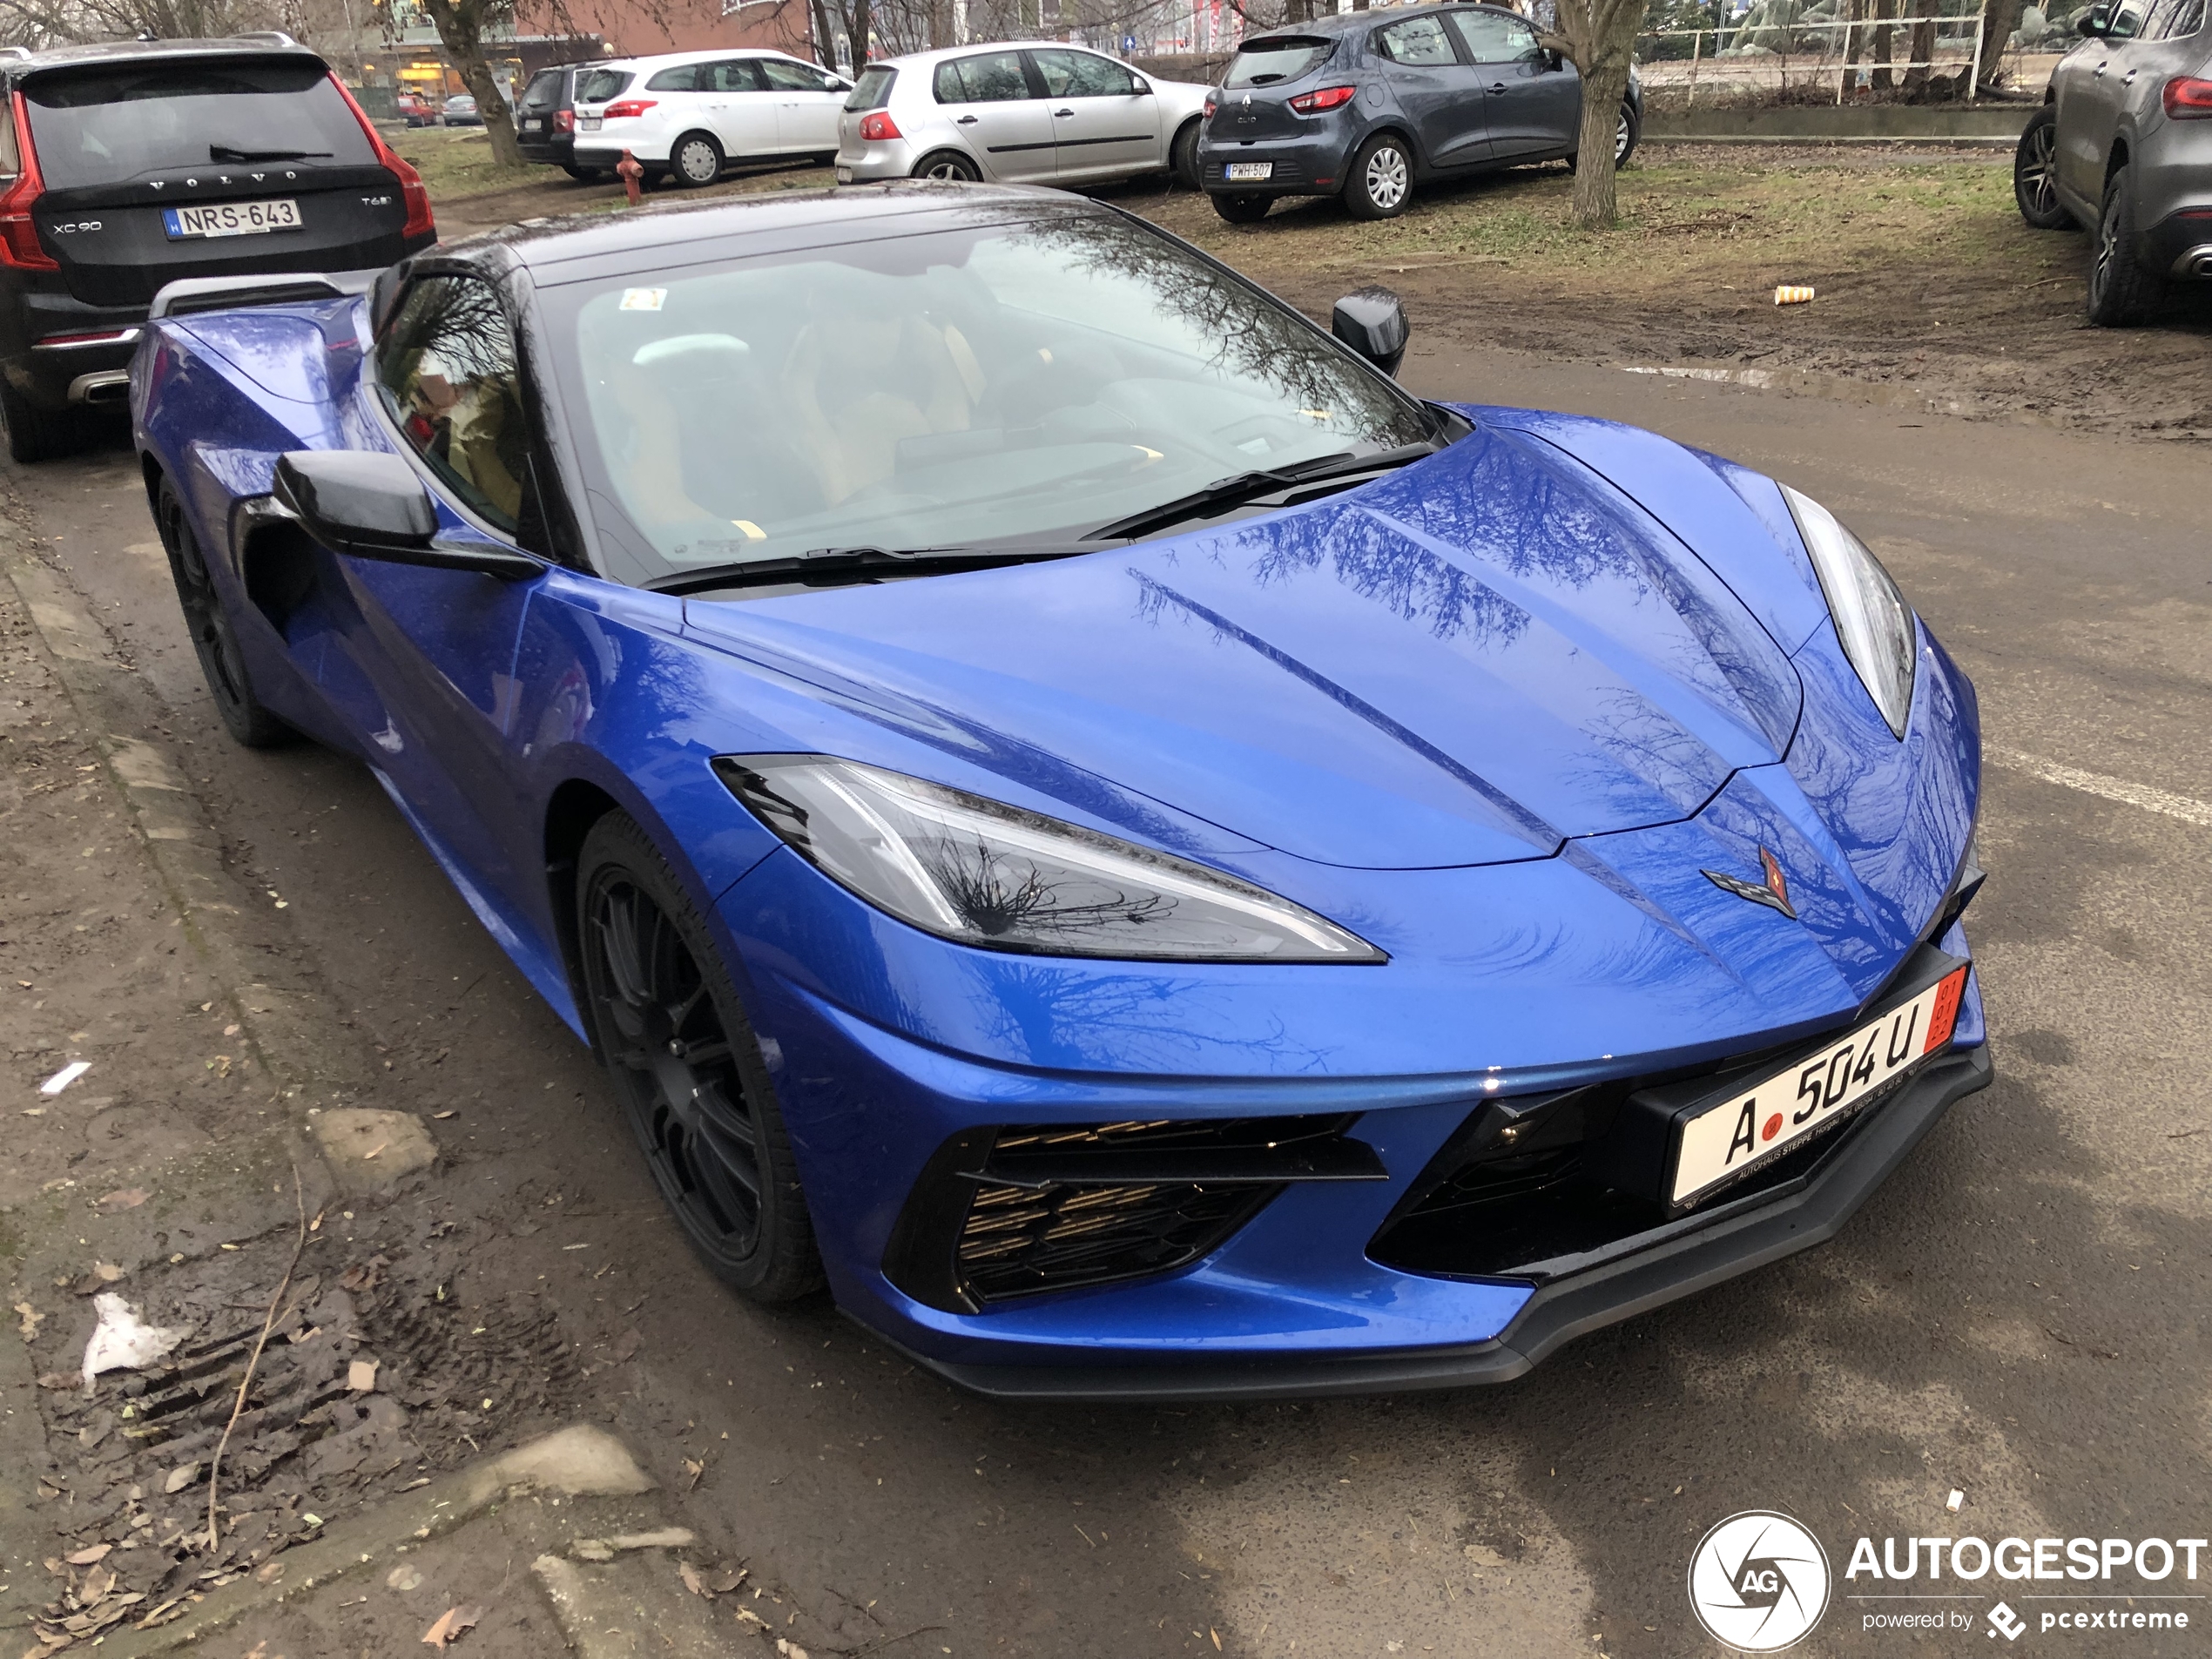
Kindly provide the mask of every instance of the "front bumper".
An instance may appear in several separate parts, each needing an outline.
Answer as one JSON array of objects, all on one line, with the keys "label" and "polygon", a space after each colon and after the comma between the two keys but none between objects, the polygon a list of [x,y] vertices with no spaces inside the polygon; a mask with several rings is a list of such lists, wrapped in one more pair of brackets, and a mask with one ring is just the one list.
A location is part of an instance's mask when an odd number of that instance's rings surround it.
[{"label": "front bumper", "polygon": [[[1202,132],[1198,154],[1201,184],[1209,192],[1275,196],[1332,194],[1342,188],[1352,147],[1351,135],[1334,121],[1299,137],[1240,142],[1219,142]],[[1272,172],[1268,181],[1230,183],[1225,168],[1235,163],[1271,163]]]}]

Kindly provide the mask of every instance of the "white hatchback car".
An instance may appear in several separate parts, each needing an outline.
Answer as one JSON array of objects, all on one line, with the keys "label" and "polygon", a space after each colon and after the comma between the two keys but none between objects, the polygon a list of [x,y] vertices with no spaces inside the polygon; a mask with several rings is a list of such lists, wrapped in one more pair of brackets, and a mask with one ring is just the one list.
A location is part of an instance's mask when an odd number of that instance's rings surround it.
[{"label": "white hatchback car", "polygon": [[1109,56],[1078,47],[1044,42],[944,49],[870,63],[861,70],[840,119],[836,163],[840,184],[910,177],[1035,183],[1097,182],[1167,169],[1192,188],[1197,185],[1197,141],[1209,87],[1152,78]]},{"label": "white hatchback car", "polygon": [[840,112],[852,83],[811,63],[773,51],[726,50],[658,55],[605,64],[580,81],[576,102],[575,166],[612,170],[626,149],[644,165],[648,179],[668,176],[683,186],[711,184],[732,161],[788,158],[827,158],[838,148]]}]

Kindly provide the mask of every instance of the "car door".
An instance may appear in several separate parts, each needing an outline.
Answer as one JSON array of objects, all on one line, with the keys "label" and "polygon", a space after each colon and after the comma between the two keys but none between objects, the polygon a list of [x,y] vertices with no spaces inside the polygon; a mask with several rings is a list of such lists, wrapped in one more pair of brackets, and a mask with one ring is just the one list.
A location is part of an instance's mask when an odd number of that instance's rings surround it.
[{"label": "car door", "polygon": [[935,99],[989,177],[1007,182],[1051,180],[1055,173],[1054,125],[1041,83],[1034,84],[1020,51],[1001,48],[940,64],[932,79]]},{"label": "car door", "polygon": [[702,92],[711,102],[714,133],[729,159],[773,155],[779,152],[777,105],[755,58],[741,57],[700,64]]},{"label": "car door", "polygon": [[1490,158],[1501,161],[1563,153],[1576,148],[1581,113],[1580,76],[1539,46],[1534,27],[1521,19],[1491,11],[1470,10],[1453,14],[1452,20],[1477,71],[1485,96],[1485,124]]},{"label": "car door", "polygon": [[787,58],[769,57],[754,60],[775,110],[777,152],[786,154],[833,154],[839,146],[838,120],[849,84],[816,66]]},{"label": "car door", "polygon": [[[324,694],[388,786],[494,930],[517,926],[514,910],[542,861],[517,840],[508,738],[517,697],[513,663],[524,615],[540,583],[324,553],[323,588],[334,624],[335,642],[323,651],[320,669]],[[440,273],[418,277],[401,297],[379,341],[374,372],[361,376],[364,424],[391,429],[428,473],[444,536],[514,545],[536,539],[533,475],[537,467],[510,321],[493,285],[476,276]]]},{"label": "car door", "polygon": [[1158,101],[1127,66],[1093,53],[1070,49],[1033,49],[1027,53],[1049,97],[1055,147],[1055,172],[1059,181],[1122,176],[1164,165]]},{"label": "car door", "polygon": [[1476,71],[1440,14],[1423,14],[1379,28],[1374,37],[1375,54],[1392,93],[1414,130],[1414,138],[1428,165],[1441,170],[1485,160],[1488,153],[1485,95]]},{"label": "car door", "polygon": [[2060,182],[2093,212],[2102,199],[2107,165],[2117,131],[2125,82],[2148,9],[2148,0],[2122,0],[2112,8],[2107,31],[2062,61],[2054,82],[2056,91],[2057,163]]}]

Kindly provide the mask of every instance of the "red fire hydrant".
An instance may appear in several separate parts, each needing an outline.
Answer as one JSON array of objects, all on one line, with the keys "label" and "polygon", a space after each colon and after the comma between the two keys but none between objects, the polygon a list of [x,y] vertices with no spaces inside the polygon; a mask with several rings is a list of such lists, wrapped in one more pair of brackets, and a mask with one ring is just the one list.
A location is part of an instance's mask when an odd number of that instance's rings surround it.
[{"label": "red fire hydrant", "polygon": [[628,205],[636,206],[640,202],[640,182],[644,176],[644,169],[630,150],[625,147],[614,170],[624,183],[626,191]]}]

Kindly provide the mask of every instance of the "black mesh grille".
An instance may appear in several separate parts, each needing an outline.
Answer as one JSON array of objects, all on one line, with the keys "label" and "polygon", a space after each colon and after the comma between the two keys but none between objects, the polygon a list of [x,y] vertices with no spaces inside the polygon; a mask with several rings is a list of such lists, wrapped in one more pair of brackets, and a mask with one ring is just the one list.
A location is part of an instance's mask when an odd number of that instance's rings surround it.
[{"label": "black mesh grille", "polygon": [[974,1293],[985,1301],[1127,1278],[1172,1269],[1204,1255],[1280,1190],[1279,1185],[1205,1187],[1187,1184],[1084,1187],[1057,1184],[1040,1189],[985,1184],[979,1186],[961,1234],[957,1257],[961,1275]]}]

